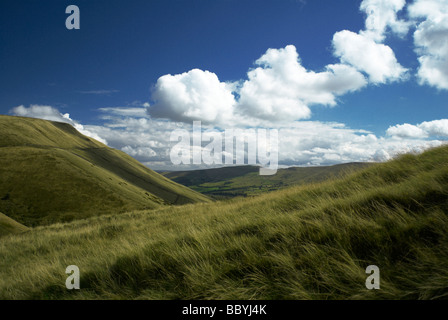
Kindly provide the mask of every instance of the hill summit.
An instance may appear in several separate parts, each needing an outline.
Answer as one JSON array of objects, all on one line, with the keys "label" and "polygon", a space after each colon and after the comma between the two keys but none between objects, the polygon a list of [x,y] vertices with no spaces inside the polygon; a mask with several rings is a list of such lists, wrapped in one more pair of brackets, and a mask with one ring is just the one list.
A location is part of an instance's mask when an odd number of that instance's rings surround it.
[{"label": "hill summit", "polygon": [[149,169],[125,153],[111,148],[93,139],[83,135],[69,124],[38,119],[0,115],[0,211],[12,219],[29,226],[65,221],[101,214],[123,212],[140,209],[151,209],[168,204],[182,204],[209,201],[207,197],[174,182]]}]

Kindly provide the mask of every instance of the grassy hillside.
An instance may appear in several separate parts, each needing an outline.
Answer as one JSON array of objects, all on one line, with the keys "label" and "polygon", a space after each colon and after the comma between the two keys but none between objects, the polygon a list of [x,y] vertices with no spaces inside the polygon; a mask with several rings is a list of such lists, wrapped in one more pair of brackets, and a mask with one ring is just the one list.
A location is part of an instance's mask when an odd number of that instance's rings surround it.
[{"label": "grassy hillside", "polygon": [[359,169],[368,167],[373,164],[365,163],[349,163],[331,166],[309,167],[293,167],[285,169],[279,169],[275,175],[269,176],[259,176],[259,167],[253,166],[240,166],[201,170],[164,172],[162,174],[166,177],[172,180],[208,196],[218,199],[232,198],[238,196],[250,196],[259,195],[269,191],[277,190],[295,185],[300,185],[323,181],[339,177]]},{"label": "grassy hillside", "polygon": [[17,222],[13,220],[1,213],[0,214],[0,237],[5,235],[21,233],[29,230],[28,228]]},{"label": "grassy hillside", "polygon": [[71,220],[99,214],[122,212],[138,209],[152,209],[164,204],[182,204],[208,200],[206,197],[185,187],[173,182],[154,172],[123,152],[109,148],[101,143],[83,135],[68,124],[28,118],[4,116],[0,116],[0,210],[13,219],[28,226]]},{"label": "grassy hillside", "polygon": [[[110,299],[117,298],[140,299],[409,299],[448,299],[448,146],[418,155],[406,155],[397,160],[373,166],[340,179],[307,186],[298,186],[256,197],[223,202],[195,204],[109,216],[92,217],[87,220],[36,228],[29,233],[5,237],[0,244],[0,298],[61,299]],[[81,291],[65,290],[65,268],[73,263],[81,269]],[[379,266],[381,273],[381,290],[367,290],[365,268],[371,264]]]}]

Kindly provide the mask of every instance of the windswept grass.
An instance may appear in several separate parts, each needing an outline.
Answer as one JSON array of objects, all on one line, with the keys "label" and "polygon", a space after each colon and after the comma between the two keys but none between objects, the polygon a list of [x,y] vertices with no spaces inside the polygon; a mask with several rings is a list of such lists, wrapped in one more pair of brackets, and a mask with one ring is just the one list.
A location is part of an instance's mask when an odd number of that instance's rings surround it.
[{"label": "windswept grass", "polygon": [[[253,198],[205,204],[195,204],[92,218],[75,222],[34,228],[31,232],[3,237],[0,242],[0,298],[11,299],[447,299],[448,293],[448,146],[417,155],[404,155],[400,159],[371,167],[341,179],[307,186],[295,187]],[[65,287],[65,268],[73,263],[81,269],[81,290],[68,291]],[[381,273],[381,290],[367,290],[365,268],[371,264],[379,266]]]}]

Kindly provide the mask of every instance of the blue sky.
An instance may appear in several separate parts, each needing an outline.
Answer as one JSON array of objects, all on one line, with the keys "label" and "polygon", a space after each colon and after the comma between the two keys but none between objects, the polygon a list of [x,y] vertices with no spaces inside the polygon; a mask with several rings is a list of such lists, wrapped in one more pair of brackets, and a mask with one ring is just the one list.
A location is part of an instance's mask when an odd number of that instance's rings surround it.
[{"label": "blue sky", "polygon": [[[390,156],[398,145],[400,150],[433,145],[445,140],[445,121],[433,123],[447,118],[448,86],[447,38],[448,0],[394,0],[395,7],[388,7],[378,0],[355,1],[351,0],[236,0],[60,1],[2,0],[0,6],[0,113],[48,118],[69,113],[62,121],[72,121],[82,126],[84,131],[100,137],[113,147],[124,150],[150,166],[163,167],[162,144],[167,141],[153,133],[156,127],[169,133],[171,122],[188,124],[190,120],[200,120],[219,127],[246,125],[242,119],[254,117],[258,126],[269,127],[296,128],[297,139],[301,138],[298,126],[317,127],[332,123],[344,124],[343,135],[373,135],[384,143],[376,142],[370,157],[384,150]],[[176,95],[176,85],[195,86],[195,80],[213,81],[205,71],[215,74],[220,83],[240,85],[249,80],[248,72],[256,68],[269,69],[273,58],[268,58],[267,67],[255,62],[266,54],[268,49],[279,50],[271,53],[290,59],[297,53],[306,72],[324,73],[329,65],[345,66],[341,74],[353,73],[350,84],[338,91],[331,88],[342,81],[339,74],[332,80],[325,77],[317,81],[334,81],[319,89],[312,98],[293,94],[285,101],[272,98],[259,90],[265,85],[252,81],[258,87],[250,94],[234,87],[228,89],[235,97],[228,105],[194,106],[183,101],[172,101],[166,94]],[[298,148],[300,153],[318,148],[332,149],[330,157],[315,154],[312,159],[304,158],[301,154],[284,156],[284,164],[325,164],[370,159],[359,157],[360,151],[335,159],[342,142],[318,141]],[[357,62],[357,57],[365,54],[361,46],[354,57],[347,49],[352,44],[367,38],[373,49],[387,46],[392,53],[389,68],[375,80],[366,61]],[[65,25],[65,8],[71,4],[77,5],[81,13],[81,30],[66,30]],[[438,67],[441,75],[437,78],[422,72],[421,57],[429,57],[431,66]],[[426,27],[432,24],[439,29],[439,46],[427,42],[431,35]],[[216,93],[218,87],[194,88],[205,101]],[[239,118],[229,115],[226,122],[221,121],[221,110],[227,110],[232,103]],[[370,30],[367,24],[369,13],[379,12],[385,16],[393,13],[393,18],[381,24],[381,17],[372,15]],[[145,136],[153,142],[132,143],[132,134]],[[256,115],[266,103],[275,110],[260,117]],[[197,79],[188,73],[182,78],[173,78],[198,68]],[[335,43],[335,34],[344,30],[348,31]],[[270,74],[282,86],[281,74]],[[196,107],[200,110],[193,116],[185,115]],[[132,123],[139,119],[143,127],[136,128]],[[285,103],[289,106],[283,115],[279,111]],[[304,90],[299,84],[288,92]],[[420,40],[415,35],[418,30],[424,31]],[[279,69],[293,64],[279,62]],[[167,94],[167,82],[174,84]],[[216,117],[208,116],[217,107]],[[294,79],[300,82],[298,68]],[[324,130],[319,135],[334,134]],[[294,111],[295,107],[302,108],[302,113]],[[290,125],[285,124],[285,119],[291,119]],[[331,98],[320,98],[329,93]],[[159,127],[169,122],[164,129]]]},{"label": "blue sky", "polygon": [[[332,34],[335,30],[351,27],[359,30],[362,26],[363,20],[356,6],[350,5],[353,1],[342,1],[344,6],[331,6],[332,1],[311,1],[306,5],[298,1],[219,0],[141,1],[76,1],[81,11],[82,26],[79,31],[68,31],[65,27],[65,7],[74,1],[2,1],[0,37],[2,45],[1,107],[4,112],[17,105],[26,104],[70,105],[70,112],[80,120],[96,121],[93,109],[115,105],[124,105],[136,100],[147,101],[150,97],[150,89],[160,76],[168,73],[175,74],[198,68],[215,72],[224,81],[242,79],[255,60],[269,48],[280,48],[292,43],[297,46],[303,59],[309,67],[319,69],[333,59],[329,47]],[[97,96],[85,95],[80,91],[120,90],[115,94]]]}]

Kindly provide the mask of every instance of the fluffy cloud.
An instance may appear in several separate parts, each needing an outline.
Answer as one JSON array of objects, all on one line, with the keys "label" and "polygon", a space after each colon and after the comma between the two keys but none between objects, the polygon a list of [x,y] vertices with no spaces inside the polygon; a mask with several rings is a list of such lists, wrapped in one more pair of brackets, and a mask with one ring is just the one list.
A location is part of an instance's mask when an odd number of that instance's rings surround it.
[{"label": "fluffy cloud", "polygon": [[403,138],[425,138],[427,137],[427,133],[423,130],[417,126],[416,126],[409,124],[401,124],[403,125],[398,125],[390,127],[387,131],[388,136],[393,136]]},{"label": "fluffy cloud", "polygon": [[108,141],[108,145],[114,148],[124,151],[138,160],[152,168],[154,163],[165,164],[164,169],[168,168],[170,141],[170,133],[174,130],[180,128],[191,128],[186,124],[171,122],[160,120],[153,120],[149,118],[141,117],[118,116],[113,114],[109,114],[110,116],[103,118],[108,121],[101,126],[95,125],[85,125],[85,128],[92,132],[94,132]]},{"label": "fluffy cloud", "polygon": [[78,122],[70,118],[70,116],[68,113],[62,114],[57,109],[50,106],[38,105],[32,105],[28,108],[21,105],[10,110],[10,113],[14,115],[19,116],[37,118],[54,121],[67,123],[71,125],[81,133],[92,138],[97,140],[107,145],[107,141],[95,133],[86,129],[85,127]]},{"label": "fluffy cloud", "polygon": [[420,128],[426,131],[429,136],[433,136],[448,137],[448,119],[443,119],[439,120],[436,120],[428,122],[424,122],[419,125],[419,129]]},{"label": "fluffy cloud", "polygon": [[381,43],[385,38],[385,33],[389,27],[393,33],[403,36],[408,32],[410,25],[409,21],[402,20],[397,18],[397,13],[403,9],[406,3],[406,0],[364,0],[359,8],[367,14],[365,25],[366,29],[360,32],[360,34]]},{"label": "fluffy cloud", "polygon": [[341,59],[342,62],[349,64],[362,71],[367,73],[371,82],[376,83],[383,83],[397,81],[402,79],[407,70],[399,64],[392,49],[390,47],[380,43],[377,43],[369,37],[346,30],[335,33],[333,40],[334,54]]},{"label": "fluffy cloud", "polygon": [[393,126],[388,129],[386,133],[390,136],[404,138],[416,138],[439,137],[448,137],[448,119],[442,119],[422,123],[417,125],[405,124]]},{"label": "fluffy cloud", "polygon": [[389,28],[394,33],[403,36],[408,32],[410,25],[408,21],[401,20],[397,18],[397,13],[402,10],[406,3],[406,0],[364,0],[359,8],[367,14],[365,25],[365,30],[362,30],[357,33],[347,30],[340,31],[334,34],[333,41],[334,55],[339,58],[342,62],[351,65],[357,69],[368,74],[371,82],[377,84],[398,81],[405,78],[407,69],[402,66],[398,62],[392,49],[383,43],[386,32]]},{"label": "fluffy cloud", "polygon": [[366,13],[365,30],[362,30],[358,33],[346,30],[335,33],[333,37],[333,41],[334,55],[339,58],[344,63],[351,65],[357,69],[368,74],[371,82],[377,84],[398,81],[404,79],[406,75],[407,69],[400,65],[397,60],[395,54],[391,48],[383,43],[386,32],[389,28],[393,33],[403,36],[408,32],[410,26],[410,22],[398,19],[396,14],[402,10],[405,5],[405,0],[364,0],[361,4],[360,9]]},{"label": "fluffy cloud", "polygon": [[302,66],[296,49],[292,44],[281,49],[270,49],[255,62],[258,67],[248,72],[248,80],[237,83],[226,83],[220,82],[217,76],[213,73],[196,69],[177,75],[166,75],[159,78],[155,86],[152,97],[157,102],[149,108],[149,114],[154,118],[166,118],[175,121],[189,122],[196,120],[219,125],[226,124],[246,123],[254,125],[253,120],[266,120],[270,122],[279,122],[310,118],[311,112],[309,106],[315,104],[328,105],[332,106],[336,104],[336,97],[345,93],[357,90],[367,84],[363,75],[350,66],[340,64],[328,65],[323,72],[308,71]]},{"label": "fluffy cloud", "polygon": [[409,8],[409,13],[412,18],[422,20],[417,26],[414,36],[414,41],[419,58],[420,67],[418,71],[418,76],[421,83],[426,83],[439,89],[443,89],[448,90],[448,2],[445,0],[416,0]]},{"label": "fluffy cloud", "polygon": [[328,65],[324,71],[318,73],[306,70],[301,64],[298,53],[292,44],[282,49],[270,49],[260,58],[255,62],[259,67],[248,72],[248,79],[243,84],[239,92],[240,97],[237,111],[245,116],[255,115],[261,119],[279,121],[305,119],[312,115],[308,105],[318,104],[335,106],[336,102],[336,96],[352,91],[358,90],[366,84],[364,77],[353,68],[346,65]]},{"label": "fluffy cloud", "polygon": [[350,64],[359,70],[367,73],[372,83],[385,83],[404,79],[407,70],[399,64],[392,49],[383,43],[388,30],[400,36],[406,35],[412,24],[416,24],[416,29],[414,33],[414,42],[420,65],[417,74],[420,84],[428,84],[439,89],[448,89],[448,2],[444,0],[416,0],[408,6],[409,17],[414,21],[406,21],[398,18],[397,14],[406,6],[406,0],[364,0],[359,8],[367,14],[365,25],[365,29],[357,33],[345,30],[335,34],[333,38],[334,54],[344,63]]},{"label": "fluffy cloud", "polygon": [[325,123],[313,121],[311,122],[303,121],[289,127],[280,129],[279,136],[279,163],[285,165],[331,165],[339,163],[354,162],[386,161],[399,154],[410,152],[421,152],[428,148],[442,145],[443,141],[435,140],[428,141],[423,139],[400,138],[390,137],[378,137],[371,133],[360,130],[354,130],[346,127],[342,124],[336,123]]},{"label": "fluffy cloud", "polygon": [[232,93],[234,85],[220,82],[215,73],[194,69],[186,73],[175,75],[165,75],[159,78],[155,86],[152,98],[156,103],[149,108],[149,112],[152,117],[170,119],[176,121],[190,122],[199,119],[207,123],[218,123],[228,121],[232,116],[235,103],[235,99]]}]

